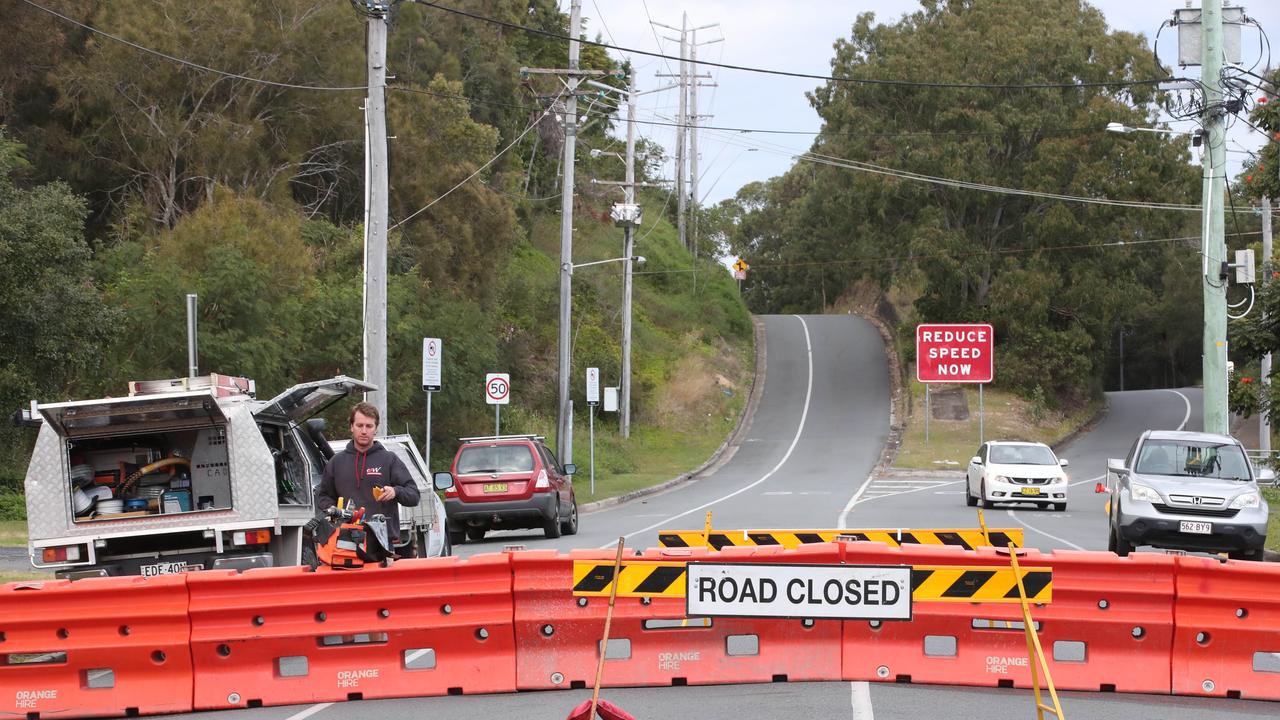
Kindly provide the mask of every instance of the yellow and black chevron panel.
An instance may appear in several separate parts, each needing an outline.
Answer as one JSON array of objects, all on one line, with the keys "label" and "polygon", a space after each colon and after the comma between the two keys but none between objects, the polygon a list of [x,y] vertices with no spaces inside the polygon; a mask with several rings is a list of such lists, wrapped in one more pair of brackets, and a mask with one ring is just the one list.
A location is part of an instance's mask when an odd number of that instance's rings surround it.
[{"label": "yellow and black chevron panel", "polygon": [[971,549],[987,546],[1006,548],[1011,543],[1016,547],[1022,547],[1024,540],[1023,529],[1019,528],[988,529],[989,544],[980,529],[857,529],[835,530],[756,530],[712,531],[708,534],[701,531],[659,531],[659,544],[663,547],[708,547],[718,550],[726,547],[781,546],[792,549],[801,545],[835,541],[839,537],[847,537],[857,541],[879,542],[892,546],[913,544],[928,545],[951,545]]},{"label": "yellow and black chevron panel", "polygon": [[[1013,569],[1008,567],[936,566],[914,566],[912,570],[913,601],[1008,603],[1020,602]],[[686,563],[670,562],[624,561],[621,567],[617,597],[684,597],[686,593]],[[606,561],[575,561],[573,569],[573,596],[609,596],[613,582],[613,563]],[[1028,602],[1049,603],[1052,599],[1052,568],[1022,567],[1021,572]]]},{"label": "yellow and black chevron panel", "polygon": [[[913,601],[1019,603],[1019,594],[1013,569],[1008,567],[913,566],[912,574]],[[1048,603],[1052,600],[1052,568],[1020,567],[1025,592],[1029,602]]]},{"label": "yellow and black chevron panel", "polygon": [[[638,562],[624,561],[620,569],[617,597],[684,597],[686,590],[686,565],[681,562]],[[613,583],[614,567],[611,561],[575,561],[573,568],[573,596],[609,596]]]}]

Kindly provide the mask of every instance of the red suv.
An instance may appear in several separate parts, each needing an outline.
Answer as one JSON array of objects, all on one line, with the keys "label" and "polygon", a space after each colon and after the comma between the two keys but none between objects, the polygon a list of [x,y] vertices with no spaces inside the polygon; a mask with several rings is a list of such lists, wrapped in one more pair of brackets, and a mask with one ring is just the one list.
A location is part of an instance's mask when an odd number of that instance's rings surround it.
[{"label": "red suv", "polygon": [[578,511],[571,478],[577,468],[571,463],[562,467],[541,436],[529,435],[463,438],[451,468],[455,484],[445,495],[448,534],[452,545],[462,544],[465,539],[480,541],[490,529],[542,528],[547,538],[576,534],[578,530]]}]

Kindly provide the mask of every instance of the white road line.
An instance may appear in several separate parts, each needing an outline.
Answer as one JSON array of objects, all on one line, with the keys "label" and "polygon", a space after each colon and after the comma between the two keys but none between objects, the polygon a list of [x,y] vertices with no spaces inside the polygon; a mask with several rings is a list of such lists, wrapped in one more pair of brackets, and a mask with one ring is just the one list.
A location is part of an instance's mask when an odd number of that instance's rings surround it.
[{"label": "white road line", "polygon": [[325,709],[334,704],[333,702],[326,702],[317,704],[286,718],[286,720],[303,720]]},{"label": "white road line", "polygon": [[1183,430],[1189,420],[1191,412],[1191,405],[1189,400],[1186,395],[1177,390],[1169,389],[1165,389],[1165,391],[1173,393],[1182,398],[1186,406],[1186,412],[1182,421],[1176,429],[1179,431]]},{"label": "white road line", "polygon": [[[763,483],[775,474],[788,460],[798,443],[804,430],[810,405],[813,383],[813,354],[810,334],[806,323],[800,315],[793,315],[801,322],[805,337],[808,369],[806,393],[801,418],[792,441],[785,454],[773,468],[759,479],[732,492],[698,506],[668,517],[663,520],[623,536],[627,538],[656,529],[677,519],[705,509],[715,504],[734,497]],[[600,550],[616,546],[616,542],[599,545]]]},{"label": "white road line", "polygon": [[[907,494],[911,494],[939,488],[964,482],[963,480],[945,482],[930,486],[890,492],[882,494],[877,494],[862,498],[857,495],[851,500],[841,518],[844,519],[855,504],[861,504],[888,497],[894,497]],[[838,528],[843,529],[843,524]]]},{"label": "white road line", "polygon": [[851,694],[852,720],[874,720],[873,711],[869,690],[869,683],[864,681],[851,682]]},{"label": "white road line", "polygon": [[1047,537],[1063,544],[1071,548],[1079,550],[1086,550],[1086,548],[1061,538],[1039,529],[1023,521],[1010,509],[1006,512],[1013,520],[1027,529]]},{"label": "white road line", "polygon": [[1068,484],[1068,487],[1072,487],[1078,485],[1095,483],[1106,478],[1108,476],[1105,474],[1092,478],[1084,480],[1079,480]]}]

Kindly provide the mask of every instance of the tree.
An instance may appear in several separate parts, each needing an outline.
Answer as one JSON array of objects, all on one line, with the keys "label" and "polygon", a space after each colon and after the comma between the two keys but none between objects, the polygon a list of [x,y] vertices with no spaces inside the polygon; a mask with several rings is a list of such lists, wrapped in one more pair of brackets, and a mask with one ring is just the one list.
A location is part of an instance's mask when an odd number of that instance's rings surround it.
[{"label": "tree", "polygon": [[[52,401],[68,399],[73,386],[97,375],[104,368],[104,349],[119,315],[103,303],[101,291],[93,279],[91,252],[82,234],[87,205],[62,182],[26,186],[21,181],[27,166],[23,147],[10,139],[0,125],[0,266],[5,269],[0,275],[0,407],[7,414],[25,406],[30,400]],[[10,429],[0,429],[0,446],[7,450],[0,458],[0,466],[8,466],[25,446]]]},{"label": "tree", "polygon": [[[1151,85],[1125,83],[1163,78],[1141,36],[1109,31],[1102,14],[1079,0],[1027,3],[1016,0],[931,0],[893,24],[875,25],[871,14],[859,15],[849,39],[836,42],[832,73],[851,80],[828,82],[809,96],[825,123],[810,152],[826,161],[798,166],[785,176],[788,190],[744,218],[740,228],[748,233],[768,216],[778,249],[750,284],[770,291],[748,295],[756,310],[780,312],[819,307],[862,278],[907,291],[919,320],[992,322],[1005,355],[1065,349],[1071,354],[1048,377],[1012,362],[999,376],[1013,387],[1030,388],[1044,381],[1051,401],[1080,398],[1102,383],[1102,373],[1121,324],[1132,324],[1138,311],[1132,299],[1147,297],[1170,269],[1161,242],[1195,226],[1191,213],[1117,208],[962,187],[950,182],[921,182],[908,174],[1065,195],[1195,203],[1198,174],[1181,143],[1160,137],[1122,138],[1102,131],[1109,121],[1140,122],[1155,117],[1157,95]],[[1062,83],[1077,86],[1022,89],[1007,86]],[[1177,314],[1187,325],[1197,321],[1188,306]],[[1143,243],[1108,249],[1103,243]]]}]

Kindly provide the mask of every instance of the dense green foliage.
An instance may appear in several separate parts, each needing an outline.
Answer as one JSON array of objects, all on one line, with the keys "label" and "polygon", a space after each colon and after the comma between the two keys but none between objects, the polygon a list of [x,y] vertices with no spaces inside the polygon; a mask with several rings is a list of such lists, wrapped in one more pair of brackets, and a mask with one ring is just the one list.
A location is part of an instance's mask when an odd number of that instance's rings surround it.
[{"label": "dense green foliage", "polygon": [[[122,393],[126,381],[186,374],[185,293],[199,293],[200,369],[254,377],[264,398],[293,384],[339,373],[362,376],[365,24],[348,3],[316,0],[223,0],[219,2],[75,3],[49,0],[48,5],[132,43],[241,77],[176,63],[17,4],[0,15],[0,32],[33,40],[0,48],[0,258],[7,268],[0,280],[0,406],[8,413],[34,398],[47,401]],[[554,79],[519,75],[523,66],[565,67],[566,47],[555,39],[509,31],[419,5],[403,4],[391,20],[389,38],[390,232],[388,296],[389,430],[422,434],[421,338],[445,340],[444,389],[433,399],[433,434],[438,440],[491,431],[492,413],[480,394],[484,372],[511,371],[515,393],[503,429],[546,432],[554,415],[559,258],[559,204],[557,168],[563,134],[547,101],[559,91]],[[730,280],[704,261],[699,285],[676,287],[661,273],[637,279],[634,415],[638,423],[665,423],[663,385],[706,346],[727,346],[736,358],[751,341],[749,317]],[[620,264],[583,270],[574,285],[574,379],[593,363],[609,384],[617,383],[621,300]],[[576,260],[616,257],[621,231],[601,219],[613,197],[591,195],[584,178],[621,173],[585,151],[609,143],[610,110],[596,108],[597,120],[582,132]],[[568,22],[553,0],[476,0],[469,10],[563,34]],[[657,268],[688,270],[694,260],[677,246],[660,213],[651,213],[638,251],[662,259]],[[3,430],[0,491],[19,485],[29,436]],[[600,70],[615,66],[600,48],[584,47],[582,65]],[[444,439],[432,460],[441,465],[452,447]],[[697,394],[719,394],[711,383]]]},{"label": "dense green foliage", "polygon": [[[1269,387],[1260,382],[1261,358],[1268,353],[1280,359],[1280,268],[1261,255],[1260,243],[1251,243],[1263,264],[1257,275],[1255,307],[1242,318],[1231,322],[1229,328],[1230,351],[1237,368],[1230,381],[1230,405],[1233,411],[1246,417],[1262,410],[1274,418],[1280,407],[1280,383],[1275,382],[1280,363],[1273,360]],[[1280,95],[1273,91],[1262,95],[1250,116],[1250,122],[1274,140],[1263,146],[1261,153],[1246,164],[1241,191],[1245,199],[1254,200],[1269,197],[1274,214],[1280,203]],[[1269,80],[1271,89],[1280,87],[1280,69],[1271,73]],[[1273,233],[1280,229],[1273,218]]]},{"label": "dense green foliage", "polygon": [[1117,379],[1120,332],[1129,347],[1142,349],[1124,358],[1127,389],[1194,382],[1200,367],[1199,295],[1194,241],[1162,241],[1198,234],[1196,212],[1136,209],[980,190],[902,177],[906,173],[1063,195],[1196,204],[1199,177],[1182,140],[1144,133],[1126,137],[1104,132],[1108,122],[1148,125],[1156,115],[1157,95],[1149,84],[1031,89],[943,87],[929,83],[1037,84],[1118,82],[1162,78],[1143,37],[1109,30],[1101,14],[1079,0],[1028,3],[1022,0],[925,0],[921,9],[891,24],[875,25],[870,14],[860,16],[848,39],[836,42],[832,72],[841,77],[913,81],[914,85],[830,81],[809,95],[824,124],[808,159],[783,176],[743,188],[728,209],[738,219],[728,243],[753,266],[744,288],[754,312],[817,311],[862,281],[901,291],[914,305],[901,320],[905,338],[917,322],[990,322],[997,331],[996,382],[1030,395],[1039,387],[1051,402],[1077,403]]}]

